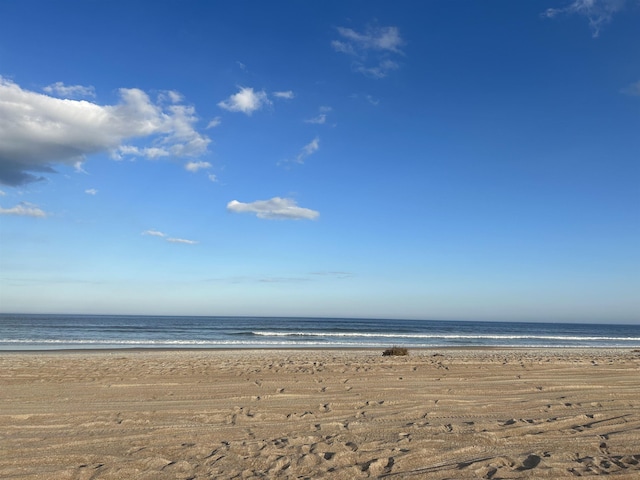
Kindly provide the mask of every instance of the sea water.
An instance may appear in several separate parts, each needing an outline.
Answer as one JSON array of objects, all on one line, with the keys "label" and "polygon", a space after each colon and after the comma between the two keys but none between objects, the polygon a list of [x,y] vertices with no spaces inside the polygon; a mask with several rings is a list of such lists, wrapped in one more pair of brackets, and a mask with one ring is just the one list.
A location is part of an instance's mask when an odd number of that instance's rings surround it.
[{"label": "sea water", "polygon": [[394,345],[419,348],[438,347],[549,347],[640,348],[640,325],[537,323],[376,319],[263,317],[123,316],[95,315],[64,315],[0,314],[0,350],[104,349],[119,348],[295,348],[388,347]]}]

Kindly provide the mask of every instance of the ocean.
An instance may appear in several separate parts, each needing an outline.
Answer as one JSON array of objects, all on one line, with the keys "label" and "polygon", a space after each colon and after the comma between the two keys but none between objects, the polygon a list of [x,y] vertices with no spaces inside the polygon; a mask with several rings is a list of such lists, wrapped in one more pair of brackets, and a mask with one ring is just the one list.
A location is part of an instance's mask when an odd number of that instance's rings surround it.
[{"label": "ocean", "polygon": [[337,348],[345,347],[361,348],[400,346],[420,348],[437,347],[545,347],[640,348],[640,325],[622,325],[498,322],[325,318],[146,316],[0,314],[0,350],[118,349],[123,348]]}]

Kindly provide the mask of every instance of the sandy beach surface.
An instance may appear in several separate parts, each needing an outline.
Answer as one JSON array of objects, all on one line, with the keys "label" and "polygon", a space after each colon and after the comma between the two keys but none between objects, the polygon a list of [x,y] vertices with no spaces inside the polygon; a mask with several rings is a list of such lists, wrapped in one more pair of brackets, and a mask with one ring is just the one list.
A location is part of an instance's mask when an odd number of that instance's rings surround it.
[{"label": "sandy beach surface", "polygon": [[380,350],[119,351],[0,354],[0,479],[85,479],[370,478],[451,479],[572,478],[607,474],[617,478],[640,479],[640,352],[629,350],[413,350],[408,357],[383,357]]}]

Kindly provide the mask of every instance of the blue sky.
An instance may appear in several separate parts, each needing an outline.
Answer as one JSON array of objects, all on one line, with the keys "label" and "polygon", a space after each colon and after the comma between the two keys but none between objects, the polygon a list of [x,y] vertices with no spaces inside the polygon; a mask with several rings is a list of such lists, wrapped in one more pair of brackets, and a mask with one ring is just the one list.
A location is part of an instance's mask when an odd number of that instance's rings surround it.
[{"label": "blue sky", "polygon": [[634,0],[446,1],[404,2],[358,1],[159,1],[153,2],[0,0],[0,310],[6,312],[325,316],[434,319],[640,322],[640,2]]}]

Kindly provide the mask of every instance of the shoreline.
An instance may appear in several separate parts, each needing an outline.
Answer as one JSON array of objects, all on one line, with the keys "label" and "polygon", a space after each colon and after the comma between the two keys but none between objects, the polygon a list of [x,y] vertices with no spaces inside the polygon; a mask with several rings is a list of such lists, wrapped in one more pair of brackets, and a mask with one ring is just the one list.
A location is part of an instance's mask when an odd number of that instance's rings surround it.
[{"label": "shoreline", "polygon": [[[395,345],[376,347],[345,347],[341,346],[327,347],[246,347],[239,348],[233,347],[134,347],[112,348],[63,348],[41,349],[0,349],[0,356],[4,354],[80,354],[85,353],[89,355],[104,353],[137,353],[170,352],[212,353],[219,352],[260,352],[267,353],[290,352],[379,352],[382,356],[382,351]],[[408,357],[417,353],[422,354],[432,351],[471,352],[492,351],[539,352],[556,353],[565,351],[579,353],[615,353],[623,352],[640,353],[640,347],[632,346],[606,346],[602,347],[586,346],[560,346],[556,347],[516,346],[451,346],[417,347],[406,346],[409,351]]]}]

